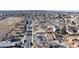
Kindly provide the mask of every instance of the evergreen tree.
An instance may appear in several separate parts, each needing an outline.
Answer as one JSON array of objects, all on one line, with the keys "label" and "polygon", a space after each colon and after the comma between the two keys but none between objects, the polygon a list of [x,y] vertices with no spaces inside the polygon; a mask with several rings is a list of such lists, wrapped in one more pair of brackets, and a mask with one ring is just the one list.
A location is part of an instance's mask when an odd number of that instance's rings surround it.
[{"label": "evergreen tree", "polygon": [[64,26],[61,30],[61,34],[65,35],[68,34],[66,30],[66,26]]}]

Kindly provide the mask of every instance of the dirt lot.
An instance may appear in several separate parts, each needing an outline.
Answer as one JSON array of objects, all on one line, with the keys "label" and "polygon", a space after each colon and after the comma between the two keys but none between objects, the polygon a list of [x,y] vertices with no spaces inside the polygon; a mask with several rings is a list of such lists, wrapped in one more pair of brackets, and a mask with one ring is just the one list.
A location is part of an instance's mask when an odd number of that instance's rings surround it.
[{"label": "dirt lot", "polygon": [[16,26],[16,24],[20,23],[23,19],[24,21],[24,17],[8,17],[10,18],[0,21],[0,41],[4,39],[2,38],[5,38],[8,33],[13,30]]}]

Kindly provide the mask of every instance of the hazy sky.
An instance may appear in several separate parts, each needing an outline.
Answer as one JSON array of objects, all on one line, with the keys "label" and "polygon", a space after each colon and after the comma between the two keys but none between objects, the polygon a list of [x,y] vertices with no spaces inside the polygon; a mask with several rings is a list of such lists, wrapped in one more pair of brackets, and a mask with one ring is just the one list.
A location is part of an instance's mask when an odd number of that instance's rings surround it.
[{"label": "hazy sky", "polygon": [[0,10],[79,10],[79,6],[78,3],[79,5],[79,0],[0,0]]}]

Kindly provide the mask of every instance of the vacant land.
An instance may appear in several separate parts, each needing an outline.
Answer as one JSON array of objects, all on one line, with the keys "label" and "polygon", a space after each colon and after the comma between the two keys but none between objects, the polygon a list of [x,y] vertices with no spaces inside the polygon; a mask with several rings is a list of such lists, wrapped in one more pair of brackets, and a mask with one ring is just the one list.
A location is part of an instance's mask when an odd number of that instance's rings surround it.
[{"label": "vacant land", "polygon": [[8,17],[10,18],[0,21],[0,41],[4,39],[7,35],[7,34],[13,30],[16,26],[17,24],[21,23],[22,20],[24,20],[24,17]]}]

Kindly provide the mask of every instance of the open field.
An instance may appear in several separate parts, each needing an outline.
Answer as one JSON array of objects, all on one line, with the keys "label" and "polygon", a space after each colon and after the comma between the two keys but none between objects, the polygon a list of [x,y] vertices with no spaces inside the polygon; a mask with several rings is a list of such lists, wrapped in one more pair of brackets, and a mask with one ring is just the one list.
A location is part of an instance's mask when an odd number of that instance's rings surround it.
[{"label": "open field", "polygon": [[0,41],[4,39],[8,33],[12,31],[16,26],[17,24],[21,23],[22,20],[24,20],[24,17],[8,17],[10,18],[0,21]]}]

